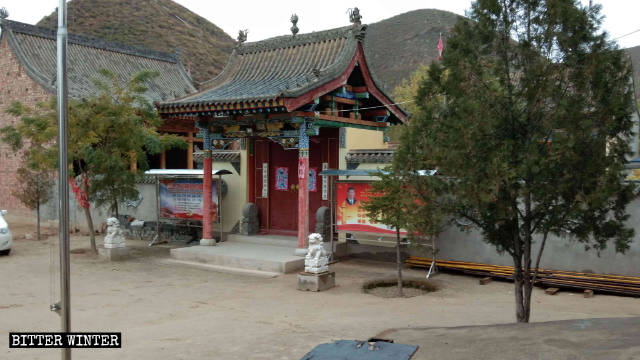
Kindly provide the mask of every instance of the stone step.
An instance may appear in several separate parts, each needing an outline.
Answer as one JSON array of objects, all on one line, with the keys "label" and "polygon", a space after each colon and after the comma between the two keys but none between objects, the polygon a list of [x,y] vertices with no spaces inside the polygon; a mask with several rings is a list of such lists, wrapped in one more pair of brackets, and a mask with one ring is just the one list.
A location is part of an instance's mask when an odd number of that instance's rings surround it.
[{"label": "stone step", "polygon": [[239,241],[227,241],[214,246],[194,246],[181,248],[171,249],[170,254],[173,259],[241,269],[262,271],[280,273],[285,273],[294,272],[304,268],[304,258],[294,255],[294,248],[290,247],[277,246],[243,242]]},{"label": "stone step", "polygon": [[267,235],[252,235],[254,236],[235,234],[228,234],[227,241],[239,242],[266,245],[278,246],[287,247],[295,249],[297,246],[297,237],[291,236]]},{"label": "stone step", "polygon": [[256,270],[253,270],[226,266],[216,265],[198,262],[188,261],[174,259],[168,258],[170,259],[161,259],[157,261],[163,264],[174,265],[180,265],[206,270],[224,273],[245,275],[249,276],[253,276],[263,278],[274,278],[282,274],[280,273]]}]

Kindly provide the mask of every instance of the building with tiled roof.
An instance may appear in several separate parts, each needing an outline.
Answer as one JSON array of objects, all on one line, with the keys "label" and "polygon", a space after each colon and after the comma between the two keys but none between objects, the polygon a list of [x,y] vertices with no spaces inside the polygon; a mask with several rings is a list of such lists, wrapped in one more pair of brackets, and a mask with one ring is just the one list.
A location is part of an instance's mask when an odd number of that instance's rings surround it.
[{"label": "building with tiled roof", "polygon": [[[357,7],[350,12],[350,26],[298,35],[297,16],[292,16],[291,34],[255,42],[246,42],[247,32],[240,32],[237,44],[225,68],[218,76],[202,85],[200,91],[174,100],[155,103],[165,121],[164,130],[174,133],[185,133],[188,139],[199,133],[203,149],[186,161],[192,166],[193,159],[202,162],[206,174],[214,163],[217,170],[223,168],[234,173],[225,177],[229,184],[222,211],[225,215],[220,232],[229,232],[241,221],[243,204],[252,203],[257,208],[259,229],[262,233],[297,236],[298,247],[304,247],[307,233],[319,230],[317,212],[331,207],[331,179],[319,175],[323,169],[345,169],[349,149],[380,149],[385,147],[383,132],[391,125],[405,122],[408,116],[385,92],[368,65],[364,51],[367,27],[363,23]],[[212,230],[204,225],[202,245],[211,245]],[[205,179],[203,194],[211,190]],[[202,209],[205,214],[212,210]]]},{"label": "building with tiled roof", "polygon": [[[364,58],[363,44],[367,25],[358,25],[305,34],[281,36],[261,41],[246,43],[239,42],[224,69],[216,78],[202,84],[201,91],[173,101],[161,102],[158,107],[161,113],[170,114],[179,113],[183,114],[212,113],[220,115],[235,114],[245,112],[263,112],[294,111],[308,103],[318,94],[328,94],[342,85],[347,85],[350,75],[354,74],[360,78],[352,80],[360,88],[367,88],[370,92],[371,98],[360,98],[363,103],[371,102],[393,104],[389,96],[382,91]],[[391,113],[393,123],[406,120],[406,114],[397,106],[391,105],[387,107]]]},{"label": "building with tiled roof", "polygon": [[[179,97],[183,97],[196,91],[191,79],[181,63],[178,55],[137,48],[94,38],[70,34],[68,38],[68,82],[69,96],[78,99],[91,97],[99,93],[92,80],[98,78],[98,71],[102,69],[110,70],[124,82],[129,80],[131,76],[143,70],[157,71],[159,75],[149,82],[146,95],[150,101],[166,101]],[[17,119],[5,113],[5,109],[14,101],[19,101],[29,106],[48,99],[55,94],[56,84],[56,31],[0,18],[0,127],[16,123]],[[0,208],[22,209],[21,204],[11,195],[16,183],[15,175],[21,159],[6,145],[0,143],[0,193],[7,195],[0,198]]]}]

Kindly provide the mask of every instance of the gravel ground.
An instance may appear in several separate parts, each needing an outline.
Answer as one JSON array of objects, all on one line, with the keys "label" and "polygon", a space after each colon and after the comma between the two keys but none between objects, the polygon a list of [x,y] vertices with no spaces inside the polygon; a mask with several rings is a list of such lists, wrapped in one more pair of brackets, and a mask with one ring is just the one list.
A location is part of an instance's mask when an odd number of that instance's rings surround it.
[{"label": "gravel ground", "polygon": [[[105,262],[88,253],[72,254],[72,327],[73,331],[122,331],[123,349],[74,350],[74,359],[298,359],[318,344],[340,339],[366,339],[391,328],[442,327],[510,323],[514,321],[513,285],[496,281],[481,287],[477,278],[439,273],[434,279],[441,290],[426,295],[407,298],[382,298],[362,293],[361,288],[363,281],[394,276],[394,264],[349,259],[331,266],[336,273],[337,288],[318,293],[296,291],[296,274],[289,274],[271,279],[220,273],[174,265],[161,264],[158,260],[168,256],[168,247],[161,246],[149,248],[142,241],[130,241],[134,258],[125,262]],[[0,359],[60,359],[59,350],[8,349],[8,331],[58,331],[60,324],[59,316],[49,311],[52,288],[57,295],[57,237],[55,228],[47,228],[44,232],[53,235],[42,241],[33,240],[32,218],[11,213],[8,220],[16,239],[12,255],[0,259],[0,335]],[[582,294],[562,291],[554,296],[545,295],[542,289],[534,289],[532,322],[571,319],[640,316],[640,299],[600,295],[585,300]],[[72,249],[88,248],[87,236],[72,236]],[[406,269],[406,276],[424,277],[424,271]],[[55,286],[51,286],[51,257],[53,260]]]}]

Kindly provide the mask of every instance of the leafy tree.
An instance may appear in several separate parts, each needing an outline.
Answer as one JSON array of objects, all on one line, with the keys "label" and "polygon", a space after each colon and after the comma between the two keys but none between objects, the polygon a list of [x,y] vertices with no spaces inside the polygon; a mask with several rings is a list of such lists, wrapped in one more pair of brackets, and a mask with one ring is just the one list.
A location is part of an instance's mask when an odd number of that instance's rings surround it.
[{"label": "leafy tree", "polygon": [[[116,75],[104,69],[94,84],[101,91],[98,96],[88,99],[69,101],[69,147],[70,173],[74,176],[70,181],[86,217],[90,232],[91,249],[96,251],[95,236],[90,209],[90,201],[94,201],[99,206],[106,204],[116,213],[119,202],[138,195],[135,185],[136,176],[148,168],[147,156],[174,147],[186,147],[186,143],[177,136],[157,133],[157,129],[162,123],[153,106],[144,95],[147,90],[145,84],[158,73],[147,71],[137,73],[123,86]],[[3,140],[12,146],[16,151],[25,147],[28,163],[34,166],[56,166],[57,148],[54,143],[57,133],[56,101],[52,99],[31,109],[19,103],[12,104],[7,112],[22,118],[17,127],[9,126],[2,129]]]},{"label": "leafy tree", "polygon": [[[428,66],[421,64],[411,75],[409,79],[403,79],[401,83],[396,86],[392,92],[392,96],[395,102],[400,103],[404,110],[405,110],[413,116],[417,116],[417,114],[420,110],[420,108],[415,101],[415,96],[419,89],[421,84],[425,81],[428,75]],[[386,133],[392,142],[397,142],[399,141],[406,126],[404,125],[392,125]]]},{"label": "leafy tree", "polygon": [[20,167],[17,172],[17,178],[18,182],[17,187],[12,194],[15,197],[28,208],[36,211],[37,223],[37,240],[41,240],[40,211],[40,206],[50,200],[51,194],[51,189],[54,183],[51,172],[47,170],[35,171],[25,167]]},{"label": "leafy tree", "polygon": [[404,228],[408,225],[407,220],[411,205],[411,199],[406,196],[406,190],[402,178],[390,171],[390,168],[386,168],[377,175],[380,179],[379,181],[374,181],[371,185],[372,196],[362,204],[370,218],[374,219],[380,223],[389,225],[394,227],[396,231],[397,292],[398,298],[403,296],[402,266],[401,251],[401,242],[400,229]]},{"label": "leafy tree", "polygon": [[[420,111],[413,118],[398,154],[409,169],[436,169],[445,176],[430,178],[446,212],[481,229],[485,241],[511,256],[514,264],[514,279],[517,322],[529,322],[531,293],[548,236],[571,237],[583,243],[586,249],[603,250],[611,239],[617,252],[628,250],[634,232],[624,224],[628,218],[626,207],[633,197],[633,184],[625,183],[623,173],[632,127],[631,113],[634,101],[630,82],[631,68],[623,53],[600,29],[600,6],[584,7],[574,0],[477,0],[468,14],[473,21],[459,21],[446,45],[442,62],[432,64],[416,98]],[[532,260],[535,244],[538,248],[534,264]]]}]

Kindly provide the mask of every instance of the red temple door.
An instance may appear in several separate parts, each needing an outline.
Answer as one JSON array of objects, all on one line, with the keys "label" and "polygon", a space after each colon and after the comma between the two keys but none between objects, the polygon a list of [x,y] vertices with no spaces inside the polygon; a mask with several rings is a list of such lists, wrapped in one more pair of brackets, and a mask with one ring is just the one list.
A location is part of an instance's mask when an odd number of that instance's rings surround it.
[{"label": "red temple door", "polygon": [[269,149],[270,156],[269,191],[270,198],[269,203],[269,212],[270,232],[280,232],[281,233],[295,235],[297,230],[298,184],[297,174],[298,158],[298,151],[294,149],[292,150],[286,150],[280,145],[274,142],[270,142]]}]

